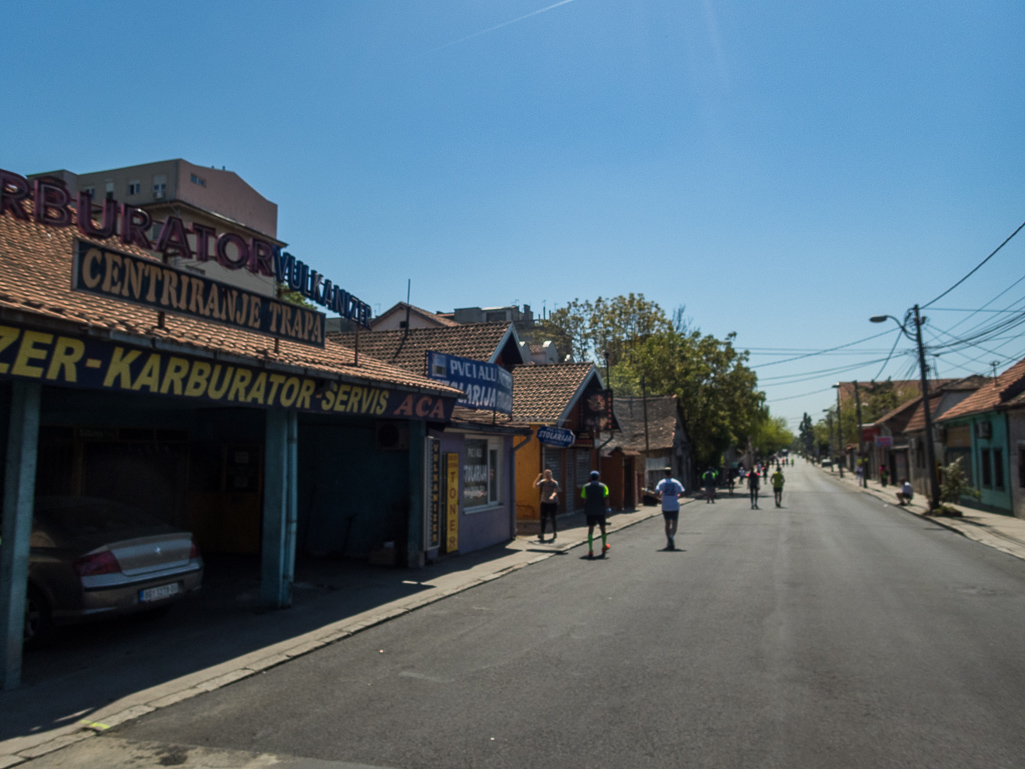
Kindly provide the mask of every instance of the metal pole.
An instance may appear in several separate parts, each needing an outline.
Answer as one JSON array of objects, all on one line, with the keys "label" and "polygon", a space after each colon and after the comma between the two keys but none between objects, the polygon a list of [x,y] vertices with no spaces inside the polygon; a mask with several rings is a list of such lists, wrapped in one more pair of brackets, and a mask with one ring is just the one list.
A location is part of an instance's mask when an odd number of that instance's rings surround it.
[{"label": "metal pole", "polygon": [[842,479],[843,477],[844,447],[842,428],[841,403],[840,392],[841,394],[841,387],[839,383],[837,386],[837,422],[838,444],[839,466],[839,474]]},{"label": "metal pole", "polygon": [[645,378],[643,374],[641,378],[642,399],[642,403],[644,422],[645,448],[645,457],[644,478],[645,486],[649,481],[647,471],[648,454],[650,450],[648,423],[646,388]]},{"label": "metal pole", "polygon": [[921,383],[925,420],[925,429],[926,459],[928,466],[930,489],[929,511],[937,510],[939,506],[939,490],[935,459],[935,452],[933,426],[929,397],[927,371],[924,348],[921,330],[922,323],[919,312],[919,307],[917,303],[913,308],[921,379]]},{"label": "metal pole", "polygon": [[862,469],[862,483],[867,488],[867,463],[864,462],[864,447],[862,437],[862,420],[859,385],[858,381],[854,379],[854,386],[856,405],[856,412],[858,436],[858,462]]}]

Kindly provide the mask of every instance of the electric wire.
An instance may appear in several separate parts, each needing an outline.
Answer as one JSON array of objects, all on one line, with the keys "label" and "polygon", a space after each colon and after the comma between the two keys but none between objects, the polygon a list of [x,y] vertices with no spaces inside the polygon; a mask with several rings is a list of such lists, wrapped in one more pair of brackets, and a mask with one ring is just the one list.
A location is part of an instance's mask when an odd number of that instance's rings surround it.
[{"label": "electric wire", "polygon": [[993,251],[974,268],[949,288],[929,302],[921,306],[920,309],[925,309],[940,299],[948,294],[960,285],[983,266],[1013,238],[1025,227],[1025,222],[1024,222]]}]

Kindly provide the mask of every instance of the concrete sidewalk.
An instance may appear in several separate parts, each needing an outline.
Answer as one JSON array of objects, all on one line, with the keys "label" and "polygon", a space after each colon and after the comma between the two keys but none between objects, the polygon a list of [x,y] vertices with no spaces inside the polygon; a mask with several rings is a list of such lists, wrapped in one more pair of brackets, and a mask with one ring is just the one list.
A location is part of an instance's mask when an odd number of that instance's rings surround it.
[{"label": "concrete sidewalk", "polygon": [[845,470],[843,480],[835,469],[831,472],[822,470],[828,476],[850,488],[876,497],[898,509],[924,517],[944,527],[957,532],[973,540],[1018,558],[1025,559],[1025,519],[978,510],[973,508],[949,503],[944,504],[961,512],[961,516],[927,516],[928,510],[927,499],[917,494],[910,504],[899,506],[896,497],[897,487],[891,484],[885,487],[875,480],[869,480],[867,488],[859,487],[854,473]]},{"label": "concrete sidewalk", "polygon": [[[234,628],[237,638],[221,637],[208,641],[225,647],[225,661],[148,685],[153,678],[100,664],[87,670],[73,671],[10,692],[0,692],[0,703],[7,722],[7,738],[0,741],[0,769],[14,766],[73,744],[129,720],[257,674],[373,626],[587,543],[587,531],[583,513],[560,517],[557,542],[539,543],[536,533],[522,535],[509,542],[481,552],[449,558],[421,570],[387,570],[366,566],[351,567],[334,581],[341,584],[307,602],[299,612],[275,612],[248,616]],[[607,529],[611,533],[660,515],[658,507],[642,507],[632,512],[613,513]],[[253,638],[281,638],[285,639],[254,647]],[[177,654],[189,655],[188,643],[182,643]],[[368,596],[381,599],[368,608]],[[144,682],[136,691],[131,681]],[[339,620],[316,622],[325,617]]]}]

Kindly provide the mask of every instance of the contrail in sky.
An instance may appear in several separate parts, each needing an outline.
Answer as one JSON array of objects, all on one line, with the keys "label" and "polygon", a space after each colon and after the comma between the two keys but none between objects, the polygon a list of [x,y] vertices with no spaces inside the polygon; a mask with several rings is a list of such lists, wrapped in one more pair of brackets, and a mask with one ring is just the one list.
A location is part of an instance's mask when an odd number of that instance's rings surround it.
[{"label": "contrail in sky", "polygon": [[573,2],[573,0],[562,0],[554,4],[484,30],[472,34],[455,41],[448,43],[437,48],[433,52],[455,45],[459,44],[529,18],[546,12],[563,5]]}]

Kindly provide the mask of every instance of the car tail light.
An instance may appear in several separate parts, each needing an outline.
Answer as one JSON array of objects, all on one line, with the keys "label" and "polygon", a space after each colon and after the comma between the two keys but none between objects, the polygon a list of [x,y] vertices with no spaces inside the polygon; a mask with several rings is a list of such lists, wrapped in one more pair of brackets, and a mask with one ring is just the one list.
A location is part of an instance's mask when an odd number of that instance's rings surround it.
[{"label": "car tail light", "polygon": [[189,560],[195,560],[200,557],[198,549],[194,541],[191,545],[189,556]]},{"label": "car tail light", "polygon": [[77,559],[73,562],[73,566],[76,572],[79,576],[88,576],[115,573],[120,571],[120,566],[116,558],[112,552],[108,551],[104,551],[83,556]]}]

